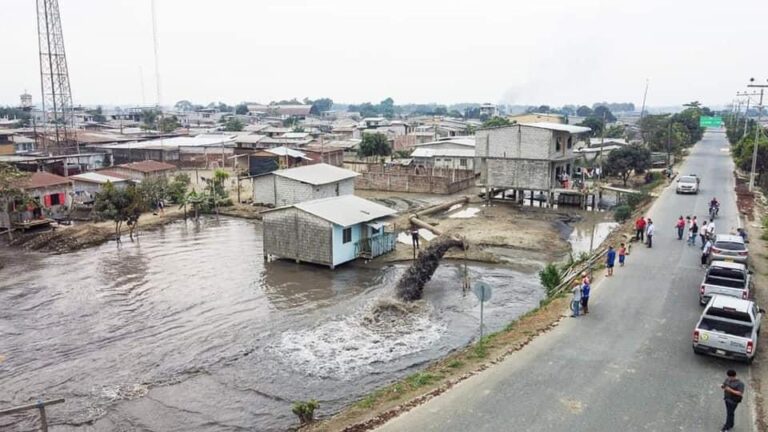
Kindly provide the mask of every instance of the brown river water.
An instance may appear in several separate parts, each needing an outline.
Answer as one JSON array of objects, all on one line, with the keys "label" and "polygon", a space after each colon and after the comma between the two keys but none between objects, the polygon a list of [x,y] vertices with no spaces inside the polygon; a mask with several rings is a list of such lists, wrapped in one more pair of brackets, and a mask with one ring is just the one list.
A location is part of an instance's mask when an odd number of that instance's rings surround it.
[{"label": "brown river water", "polygon": [[[54,431],[105,431],[124,430],[161,431],[282,431],[296,424],[290,402],[314,398],[320,401],[320,415],[333,413],[372,390],[418,370],[427,363],[471,342],[478,334],[480,304],[473,294],[461,292],[462,262],[443,262],[411,313],[392,319],[374,320],[379,305],[392,297],[395,283],[406,264],[386,265],[355,263],[332,269],[283,261],[263,262],[260,224],[236,219],[208,219],[199,222],[178,222],[142,235],[140,242],[111,243],[70,254],[46,255],[0,247],[0,259],[7,264],[0,272],[0,408],[63,396],[67,402],[50,408],[48,415]],[[474,264],[468,266],[472,282],[482,280],[493,286],[493,297],[485,307],[486,331],[497,330],[537,305],[544,295],[535,273],[521,273],[506,267]],[[0,418],[0,430],[23,431],[36,429],[36,414]]]}]

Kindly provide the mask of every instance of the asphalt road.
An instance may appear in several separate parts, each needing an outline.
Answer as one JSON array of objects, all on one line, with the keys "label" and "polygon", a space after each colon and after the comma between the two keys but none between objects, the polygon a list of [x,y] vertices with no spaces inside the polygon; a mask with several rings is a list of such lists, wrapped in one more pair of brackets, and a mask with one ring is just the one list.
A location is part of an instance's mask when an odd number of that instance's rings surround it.
[{"label": "asphalt road", "polygon": [[455,388],[384,425],[379,431],[566,431],[570,432],[621,431],[719,431],[726,417],[720,387],[727,369],[734,368],[747,384],[747,397],[737,410],[735,431],[752,431],[754,403],[748,383],[749,369],[746,365],[716,358],[694,355],[691,348],[692,331],[702,310],[698,303],[698,288],[704,272],[699,268],[700,250],[676,239],[674,224],[679,215],[696,214],[701,221],[706,217],[709,200],[715,195],[721,202],[721,212],[715,223],[719,234],[738,226],[732,163],[724,133],[710,132],[695,147],[680,172],[701,175],[701,193],[697,195],[676,195],[672,186],[666,188],[649,212],[657,229],[652,250],[635,244],[624,268],[616,268],[614,277],[605,279],[593,288],[589,316],[566,320],[554,330],[536,339],[524,349],[484,372],[459,384]]}]

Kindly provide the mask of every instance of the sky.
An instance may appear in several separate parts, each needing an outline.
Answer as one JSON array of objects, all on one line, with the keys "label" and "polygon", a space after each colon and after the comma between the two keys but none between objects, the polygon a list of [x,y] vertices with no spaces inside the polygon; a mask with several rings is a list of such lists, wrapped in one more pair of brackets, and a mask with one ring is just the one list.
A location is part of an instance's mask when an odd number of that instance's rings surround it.
[{"label": "sky", "polygon": [[[705,105],[728,105],[753,77],[768,84],[768,60],[764,22],[768,11],[767,0],[739,0],[731,2],[708,0],[558,0],[516,1],[390,0],[384,1],[336,0],[155,0],[159,50],[160,104],[171,105],[182,98],[203,104],[217,100],[230,104],[246,101],[266,103],[273,100],[329,97],[341,103],[377,102],[391,96],[397,104],[483,102],[528,105],[589,104],[600,101],[641,103],[647,79],[649,106],[672,106],[699,99]],[[153,50],[151,0],[59,0],[73,99],[76,105],[155,105],[158,101]],[[0,33],[4,63],[0,69],[0,105],[16,105],[25,89],[40,103],[40,86],[35,3],[31,0],[3,0]]]}]

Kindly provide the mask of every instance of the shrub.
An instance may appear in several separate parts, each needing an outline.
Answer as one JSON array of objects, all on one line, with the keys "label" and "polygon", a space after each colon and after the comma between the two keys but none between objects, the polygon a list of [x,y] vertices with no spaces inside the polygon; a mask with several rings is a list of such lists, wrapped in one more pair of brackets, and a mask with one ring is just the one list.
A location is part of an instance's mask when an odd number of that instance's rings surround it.
[{"label": "shrub", "polygon": [[300,423],[302,425],[310,423],[314,421],[314,413],[317,408],[319,408],[319,403],[315,400],[310,400],[308,401],[300,401],[294,402],[292,408],[292,412],[299,417]]},{"label": "shrub", "polygon": [[409,376],[406,380],[409,385],[413,388],[417,388],[428,385],[442,378],[442,376],[435,374],[427,372],[420,372],[413,375]]},{"label": "shrub", "polygon": [[546,290],[548,295],[551,295],[553,291],[557,286],[561,284],[562,280],[562,276],[554,263],[548,263],[539,273],[540,281],[542,285]]},{"label": "shrub", "polygon": [[626,201],[626,205],[632,210],[636,209],[647,201],[651,196],[645,192],[640,194],[627,194]]},{"label": "shrub", "polygon": [[614,213],[614,217],[617,222],[622,223],[629,219],[631,215],[632,210],[629,205],[622,205],[615,208]]}]

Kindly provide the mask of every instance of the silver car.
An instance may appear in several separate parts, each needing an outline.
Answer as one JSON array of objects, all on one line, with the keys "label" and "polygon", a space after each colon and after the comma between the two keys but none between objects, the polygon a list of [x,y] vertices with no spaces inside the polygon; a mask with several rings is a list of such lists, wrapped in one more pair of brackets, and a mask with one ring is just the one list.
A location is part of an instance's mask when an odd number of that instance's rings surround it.
[{"label": "silver car", "polygon": [[757,346],[761,323],[765,310],[758,308],[754,302],[726,296],[714,295],[707,304],[693,332],[693,351],[697,354],[707,354],[719,357],[741,360],[751,363],[756,353]]},{"label": "silver car", "polygon": [[710,258],[710,262],[716,260],[746,263],[748,258],[748,249],[742,237],[737,235],[723,234],[717,234],[713,243]]},{"label": "silver car", "polygon": [[684,193],[690,193],[697,194],[699,189],[699,182],[698,177],[690,175],[686,176],[680,176],[677,181],[676,192],[677,194]]}]

